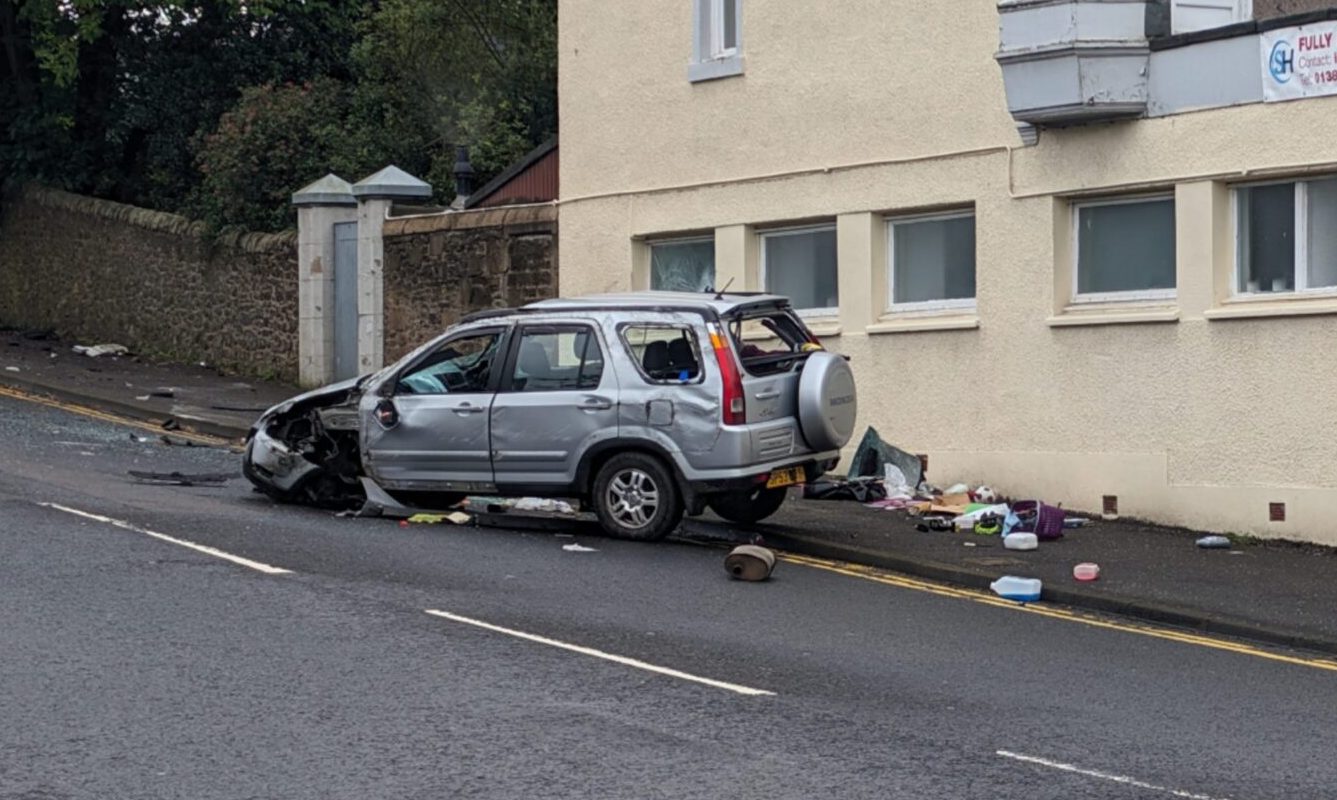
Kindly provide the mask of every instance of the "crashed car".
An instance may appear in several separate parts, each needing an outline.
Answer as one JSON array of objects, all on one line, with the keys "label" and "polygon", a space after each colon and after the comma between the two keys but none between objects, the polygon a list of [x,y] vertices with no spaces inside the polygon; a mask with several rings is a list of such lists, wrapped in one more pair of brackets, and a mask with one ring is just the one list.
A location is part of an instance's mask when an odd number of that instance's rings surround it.
[{"label": "crashed car", "polygon": [[816,479],[834,467],[854,428],[857,405],[854,377],[845,358],[825,350],[783,296],[751,294],[641,292],[554,300],[469,315],[440,336],[377,372],[300,395],[265,412],[248,435],[242,469],[255,486],[276,499],[331,508],[446,509],[473,495],[573,498],[595,513],[608,535],[651,541],[669,534],[685,514],[698,515],[708,508],[729,521],[752,524],[778,511],[789,487]]}]

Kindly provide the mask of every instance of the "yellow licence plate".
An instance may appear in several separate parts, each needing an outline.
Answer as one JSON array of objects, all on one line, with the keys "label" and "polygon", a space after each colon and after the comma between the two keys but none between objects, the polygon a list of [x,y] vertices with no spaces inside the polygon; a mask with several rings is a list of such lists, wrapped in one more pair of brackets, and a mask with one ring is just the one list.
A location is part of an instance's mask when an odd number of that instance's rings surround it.
[{"label": "yellow licence plate", "polygon": [[777,488],[802,483],[804,479],[804,471],[802,467],[794,467],[771,471],[772,472],[767,482],[767,488]]}]

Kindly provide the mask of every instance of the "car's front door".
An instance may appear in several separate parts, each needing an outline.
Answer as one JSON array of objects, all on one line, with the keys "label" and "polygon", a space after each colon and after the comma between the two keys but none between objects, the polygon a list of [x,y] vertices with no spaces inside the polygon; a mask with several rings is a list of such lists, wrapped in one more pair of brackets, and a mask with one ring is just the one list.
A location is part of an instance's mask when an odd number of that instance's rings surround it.
[{"label": "car's front door", "polygon": [[522,490],[529,486],[536,492],[559,491],[574,484],[579,460],[592,443],[617,436],[617,388],[615,371],[605,368],[605,349],[596,325],[566,322],[553,324],[531,324],[520,327],[491,412],[495,483]]},{"label": "car's front door", "polygon": [[419,357],[388,379],[394,384],[362,398],[363,463],[369,475],[385,488],[393,490],[484,491],[492,487],[490,412],[505,350],[507,329],[501,326],[460,332]]}]

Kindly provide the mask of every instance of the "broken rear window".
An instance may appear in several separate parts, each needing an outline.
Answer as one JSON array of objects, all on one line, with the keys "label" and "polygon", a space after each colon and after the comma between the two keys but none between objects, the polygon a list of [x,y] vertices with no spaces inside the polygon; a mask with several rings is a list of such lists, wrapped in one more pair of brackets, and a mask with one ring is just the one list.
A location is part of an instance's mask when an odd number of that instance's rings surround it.
[{"label": "broken rear window", "polygon": [[768,311],[746,313],[730,318],[728,323],[734,346],[746,371],[752,375],[770,375],[789,371],[804,359],[817,340],[794,314],[786,310],[773,309]]}]

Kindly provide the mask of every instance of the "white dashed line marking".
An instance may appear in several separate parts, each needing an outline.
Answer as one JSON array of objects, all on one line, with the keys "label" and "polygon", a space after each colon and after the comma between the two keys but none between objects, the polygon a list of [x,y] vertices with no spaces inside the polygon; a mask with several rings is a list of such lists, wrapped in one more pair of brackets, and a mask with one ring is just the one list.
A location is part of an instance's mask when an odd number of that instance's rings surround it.
[{"label": "white dashed line marking", "polygon": [[1187,800],[1227,800],[1229,799],[1165,787],[1138,780],[1133,778],[1100,771],[1081,768],[1077,766],[998,749],[995,754],[1001,757],[1067,772],[1108,781],[1142,789],[1159,792]]},{"label": "white dashed line marking", "polygon": [[773,696],[774,692],[749,687],[694,675],[674,669],[658,666],[639,660],[607,653],[602,651],[504,627],[443,611],[428,609],[426,613],[435,616],[495,632],[597,658],[635,668],[749,696]]},{"label": "white dashed line marking", "polygon": [[222,551],[212,547],[198,544],[170,536],[120,520],[80,510],[54,503],[43,502],[38,505],[142,534],[224,560],[267,574],[274,575],[291,574],[290,570],[273,566]]}]

